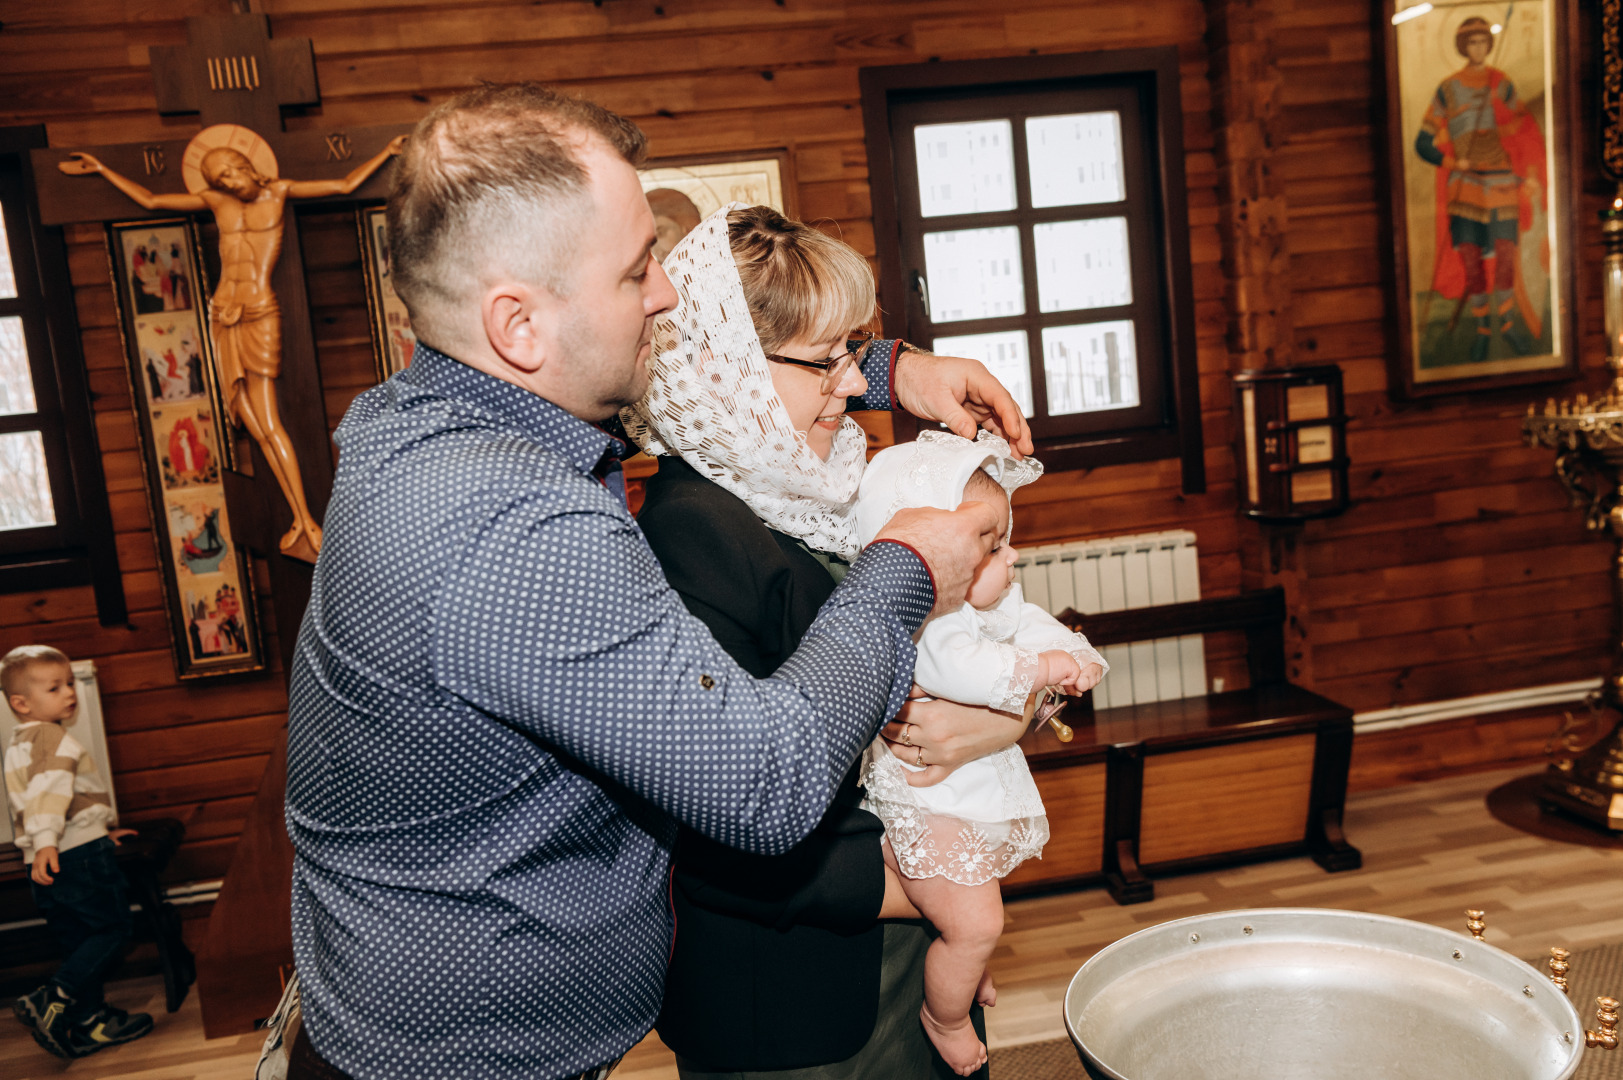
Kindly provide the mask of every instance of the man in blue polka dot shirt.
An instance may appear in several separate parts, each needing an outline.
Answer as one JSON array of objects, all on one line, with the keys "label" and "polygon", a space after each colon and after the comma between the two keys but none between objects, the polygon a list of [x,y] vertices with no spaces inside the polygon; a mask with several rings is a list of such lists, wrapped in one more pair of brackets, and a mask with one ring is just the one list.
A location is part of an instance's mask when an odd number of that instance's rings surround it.
[{"label": "man in blue polka dot shirt", "polygon": [[[643,393],[653,318],[676,300],[651,251],[655,226],[634,171],[644,137],[621,117],[533,86],[484,87],[434,109],[409,140],[388,209],[394,278],[422,342],[409,369],[357,399],[338,430],[339,463],[321,554],[291,676],[287,824],[294,843],[293,932],[305,1012],[289,1075],[550,1080],[600,1076],[652,1027],[672,938],[667,871],[678,822],[747,852],[784,852],[816,825],[849,764],[908,695],[914,656],[911,636],[934,607],[958,607],[973,568],[997,537],[986,508],[904,512],[854,564],[793,657],[768,680],[743,673],[671,591],[624,503],[617,462],[625,444],[599,425]],[[903,406],[971,434],[978,419],[1031,445],[1017,406],[978,363],[876,351],[868,407]],[[910,737],[928,763],[952,765],[984,752],[974,733],[921,724]]]}]

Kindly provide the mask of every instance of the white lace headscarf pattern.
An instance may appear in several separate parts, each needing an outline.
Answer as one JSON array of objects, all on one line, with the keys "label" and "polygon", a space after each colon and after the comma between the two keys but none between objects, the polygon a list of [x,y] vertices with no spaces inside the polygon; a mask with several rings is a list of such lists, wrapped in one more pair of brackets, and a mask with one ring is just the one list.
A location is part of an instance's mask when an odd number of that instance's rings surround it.
[{"label": "white lace headscarf pattern", "polygon": [[754,327],[729,241],[727,214],[744,205],[730,202],[702,221],[668,254],[663,265],[678,294],[678,305],[656,320],[649,362],[649,388],[640,401],[622,410],[621,419],[630,438],[651,455],[678,455],[696,470],[742,500],[769,527],[801,540],[814,549],[853,560],[861,549],[854,523],[854,505],[866,458],[866,435],[851,417],[843,418],[826,463],[806,445],[774,388],[769,364]]}]

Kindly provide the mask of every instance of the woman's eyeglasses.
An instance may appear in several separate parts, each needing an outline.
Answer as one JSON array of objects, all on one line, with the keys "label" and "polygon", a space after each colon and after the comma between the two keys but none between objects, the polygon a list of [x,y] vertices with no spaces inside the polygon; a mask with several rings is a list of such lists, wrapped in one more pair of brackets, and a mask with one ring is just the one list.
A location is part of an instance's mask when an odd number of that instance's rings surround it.
[{"label": "woman's eyeglasses", "polygon": [[771,362],[807,368],[821,372],[820,393],[830,396],[837,389],[854,363],[859,366],[867,362],[870,350],[876,347],[879,339],[870,331],[859,331],[846,340],[847,352],[841,356],[816,360],[810,360],[774,354],[765,354],[765,358]]}]

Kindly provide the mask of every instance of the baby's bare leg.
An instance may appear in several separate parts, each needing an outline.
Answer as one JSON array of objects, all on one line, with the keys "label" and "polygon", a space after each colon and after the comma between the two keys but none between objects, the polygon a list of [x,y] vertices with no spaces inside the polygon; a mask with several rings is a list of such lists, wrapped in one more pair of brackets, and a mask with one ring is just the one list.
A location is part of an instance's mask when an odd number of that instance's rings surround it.
[{"label": "baby's bare leg", "polygon": [[[969,1019],[969,1009],[979,993],[985,1002],[990,996],[990,986],[982,986],[988,962],[1003,928],[1003,912],[998,880],[974,886],[959,885],[943,877],[901,879],[907,896],[940,933],[926,954],[924,1004],[920,1017],[927,1034],[949,1066],[962,1076],[974,1073],[986,1060],[986,1049],[977,1036]],[[888,842],[884,846],[885,860],[895,870],[896,863]]]}]

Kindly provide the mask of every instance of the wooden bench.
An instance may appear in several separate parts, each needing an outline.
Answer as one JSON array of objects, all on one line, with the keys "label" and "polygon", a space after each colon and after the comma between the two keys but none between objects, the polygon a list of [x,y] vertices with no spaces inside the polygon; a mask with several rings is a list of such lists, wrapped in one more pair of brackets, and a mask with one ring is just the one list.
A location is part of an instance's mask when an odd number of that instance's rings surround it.
[{"label": "wooden bench", "polygon": [[[165,899],[158,877],[184,838],[184,827],[173,819],[159,819],[134,825],[139,835],[123,839],[117,850],[117,860],[128,881],[130,899],[140,908],[135,920],[135,939],[155,942],[164,981],[167,1011],[177,1012],[195,978],[195,960],[182,939],[179,914]],[[7,969],[60,958],[55,939],[39,919],[29,886],[29,870],[19,850],[12,844],[0,844],[0,922],[18,924],[0,931],[0,953]]]},{"label": "wooden bench", "polygon": [[1062,716],[1075,733],[1066,744],[1048,726],[1029,732],[1021,742],[1046,806],[1052,834],[1042,859],[1030,861],[1003,881],[1007,893],[1102,882],[1120,904],[1153,899],[1155,877],[1224,865],[1307,854],[1329,872],[1358,868],[1362,858],[1341,833],[1352,740],[1352,710],[1288,682],[1284,648],[1285,593],[1277,587],[1233,597],[1082,616],[1068,610],[1059,617],[1099,646],[1234,630],[1245,632],[1251,686],[1244,690],[1092,711],[1091,699],[1071,705]]}]

